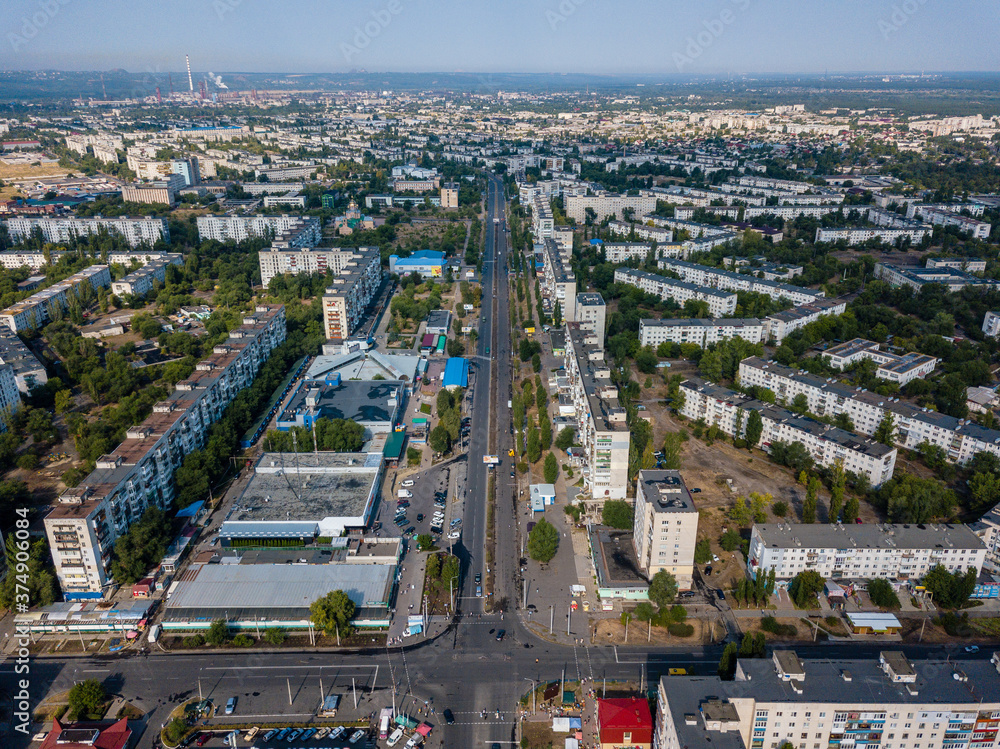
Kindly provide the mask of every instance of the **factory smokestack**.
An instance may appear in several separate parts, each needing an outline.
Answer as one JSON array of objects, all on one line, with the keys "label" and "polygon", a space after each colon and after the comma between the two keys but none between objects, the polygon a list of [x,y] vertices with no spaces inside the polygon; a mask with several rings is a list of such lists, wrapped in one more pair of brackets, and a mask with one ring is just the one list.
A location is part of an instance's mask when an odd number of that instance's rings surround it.
[{"label": "factory smokestack", "polygon": [[193,81],[191,71],[190,60],[188,55],[185,55],[187,71],[189,82],[189,91],[193,93],[194,89],[193,88]]}]

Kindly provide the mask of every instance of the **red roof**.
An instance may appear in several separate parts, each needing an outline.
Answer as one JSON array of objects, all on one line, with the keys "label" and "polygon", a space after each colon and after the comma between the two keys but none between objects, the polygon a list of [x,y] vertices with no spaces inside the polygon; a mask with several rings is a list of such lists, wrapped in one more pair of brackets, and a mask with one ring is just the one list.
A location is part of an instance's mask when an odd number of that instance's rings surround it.
[{"label": "red roof", "polygon": [[125,718],[115,721],[82,722],[63,725],[58,720],[54,720],[53,727],[42,744],[40,749],[91,749],[124,749],[132,733]]},{"label": "red roof", "polygon": [[598,722],[601,744],[623,744],[625,732],[631,733],[630,745],[652,744],[653,722],[647,699],[639,698],[598,699]]}]

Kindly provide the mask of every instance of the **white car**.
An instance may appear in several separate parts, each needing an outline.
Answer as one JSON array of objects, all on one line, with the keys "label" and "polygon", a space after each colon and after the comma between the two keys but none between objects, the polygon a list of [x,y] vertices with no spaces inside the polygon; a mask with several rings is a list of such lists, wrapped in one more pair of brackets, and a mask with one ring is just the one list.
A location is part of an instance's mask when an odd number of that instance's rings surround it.
[{"label": "white car", "polygon": [[404,733],[403,728],[398,728],[387,738],[387,747],[393,747],[401,739]]},{"label": "white car", "polygon": [[719,556],[715,554],[712,554],[712,558],[714,562],[719,562],[720,560]]},{"label": "white car", "polygon": [[457,540],[459,539],[461,535],[460,531],[454,531],[448,535],[448,539],[451,540]]},{"label": "white car", "polygon": [[423,736],[418,733],[416,733],[407,741],[406,745],[406,749],[413,749],[421,744],[423,740]]},{"label": "white car", "polygon": [[356,743],[366,735],[366,733],[363,729],[359,729],[353,733],[349,739],[349,743]]},{"label": "white car", "polygon": [[415,483],[412,479],[408,479],[401,482],[401,486],[405,488],[412,487],[413,487]]}]

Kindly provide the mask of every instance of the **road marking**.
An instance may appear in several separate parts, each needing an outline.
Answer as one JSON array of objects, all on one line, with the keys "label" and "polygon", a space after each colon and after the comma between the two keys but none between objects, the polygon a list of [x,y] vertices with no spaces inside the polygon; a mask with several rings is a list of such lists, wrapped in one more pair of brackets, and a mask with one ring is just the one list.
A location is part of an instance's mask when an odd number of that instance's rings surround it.
[{"label": "road marking", "polygon": [[317,668],[322,669],[345,668],[372,669],[377,669],[378,665],[368,664],[339,664],[327,665],[315,664],[313,665],[262,666],[238,666],[216,667],[206,667],[201,670],[220,670],[224,671],[235,670],[250,670],[299,669],[313,669]]},{"label": "road marking", "polygon": [[101,673],[108,672],[112,669],[85,669],[80,671],[82,673]]},{"label": "road marking", "polygon": [[[315,713],[283,713],[281,714],[245,715],[233,716],[232,719],[242,721],[246,719],[283,718],[292,717],[311,717],[315,715]],[[214,728],[219,729],[223,729],[229,727],[227,724],[214,724]],[[240,725],[243,723],[238,723],[236,725]]]}]

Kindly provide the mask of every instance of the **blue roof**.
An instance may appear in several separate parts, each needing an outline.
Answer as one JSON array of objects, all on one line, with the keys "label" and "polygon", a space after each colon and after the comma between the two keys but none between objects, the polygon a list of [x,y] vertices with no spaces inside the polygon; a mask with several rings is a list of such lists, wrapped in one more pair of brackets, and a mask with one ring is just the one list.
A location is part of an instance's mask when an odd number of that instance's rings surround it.
[{"label": "blue roof", "polygon": [[176,515],[177,518],[195,517],[205,504],[204,500],[195,502],[180,510]]},{"label": "blue roof", "polygon": [[418,259],[444,261],[445,254],[443,251],[419,250],[412,253],[409,257],[411,259]]},{"label": "blue roof", "polygon": [[443,378],[443,387],[447,388],[454,387],[467,387],[469,366],[468,360],[460,357],[452,357],[447,360]]},{"label": "blue roof", "polygon": [[590,240],[590,244],[593,245],[602,245],[603,241],[599,238],[595,238]]}]

